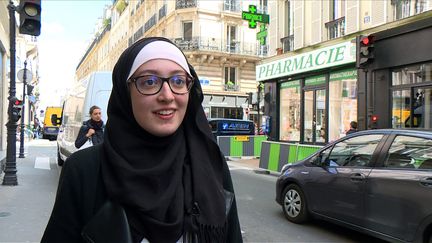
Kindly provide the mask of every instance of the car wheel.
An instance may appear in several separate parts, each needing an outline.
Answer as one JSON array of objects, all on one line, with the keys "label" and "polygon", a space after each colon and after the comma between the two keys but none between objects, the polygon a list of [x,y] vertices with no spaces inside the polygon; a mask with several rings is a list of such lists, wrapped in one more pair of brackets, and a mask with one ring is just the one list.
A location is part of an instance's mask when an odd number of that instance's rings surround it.
[{"label": "car wheel", "polygon": [[282,208],[285,216],[289,221],[296,223],[302,223],[306,222],[308,218],[308,214],[306,205],[306,201],[303,193],[299,186],[295,184],[290,184],[285,188],[283,195],[284,195],[283,200]]},{"label": "car wheel", "polygon": [[62,159],[59,152],[57,154],[57,163],[59,166],[63,166],[64,162],[64,160],[62,160]]}]

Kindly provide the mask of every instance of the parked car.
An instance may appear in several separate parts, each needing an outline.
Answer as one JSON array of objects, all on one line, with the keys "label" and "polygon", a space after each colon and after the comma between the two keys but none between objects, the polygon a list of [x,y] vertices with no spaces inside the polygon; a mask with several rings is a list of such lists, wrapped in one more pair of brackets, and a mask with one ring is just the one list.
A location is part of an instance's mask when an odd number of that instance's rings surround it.
[{"label": "parked car", "polygon": [[78,150],[75,146],[75,141],[80,129],[84,122],[90,119],[89,110],[91,106],[96,105],[101,108],[102,115],[102,119],[105,123],[107,120],[107,109],[108,101],[112,88],[112,72],[94,72],[76,83],[74,87],[67,95],[64,102],[63,112],[60,117],[55,116],[53,119],[57,125],[60,125],[59,133],[57,139],[57,161],[58,165],[63,165],[64,161],[73,153]]},{"label": "parked car", "polygon": [[288,220],[295,223],[303,223],[312,217],[327,220],[392,242],[432,242],[432,132],[428,131],[387,129],[389,130],[372,130],[356,132],[329,144],[307,158],[294,164],[284,165],[276,184],[276,202],[282,206],[283,212]]}]

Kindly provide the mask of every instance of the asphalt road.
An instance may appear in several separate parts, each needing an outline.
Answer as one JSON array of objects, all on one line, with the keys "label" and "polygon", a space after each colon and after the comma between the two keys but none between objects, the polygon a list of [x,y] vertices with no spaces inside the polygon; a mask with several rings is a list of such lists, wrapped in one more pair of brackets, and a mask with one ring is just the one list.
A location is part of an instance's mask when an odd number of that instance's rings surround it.
[{"label": "asphalt road", "polygon": [[244,232],[243,237],[245,242],[339,242],[343,243],[352,242],[385,242],[380,240],[331,223],[316,220],[306,224],[300,225],[292,223],[285,219],[280,206],[275,201],[275,184],[277,177],[273,175],[263,174],[258,174],[251,170],[245,168],[239,169],[234,166],[230,166],[235,189],[241,227]]}]

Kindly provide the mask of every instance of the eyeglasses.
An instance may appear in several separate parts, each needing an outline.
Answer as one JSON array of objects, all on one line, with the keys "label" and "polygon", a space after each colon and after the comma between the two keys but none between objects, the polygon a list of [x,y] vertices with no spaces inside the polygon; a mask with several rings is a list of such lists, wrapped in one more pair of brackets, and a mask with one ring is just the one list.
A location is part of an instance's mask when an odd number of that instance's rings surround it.
[{"label": "eyeglasses", "polygon": [[182,95],[189,92],[193,84],[193,79],[187,75],[175,75],[171,77],[167,78],[160,77],[155,75],[142,75],[144,76],[133,77],[128,80],[129,83],[134,82],[137,89],[140,94],[145,95],[153,95],[159,93],[162,88],[164,82],[167,82],[170,89],[174,94]]}]

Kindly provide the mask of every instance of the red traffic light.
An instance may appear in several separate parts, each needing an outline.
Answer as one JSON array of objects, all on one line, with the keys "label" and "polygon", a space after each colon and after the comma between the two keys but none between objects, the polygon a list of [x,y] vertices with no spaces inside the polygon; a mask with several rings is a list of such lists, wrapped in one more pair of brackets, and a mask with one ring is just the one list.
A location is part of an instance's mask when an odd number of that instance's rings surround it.
[{"label": "red traffic light", "polygon": [[15,99],[14,105],[22,105],[22,101],[17,99],[16,101]]},{"label": "red traffic light", "polygon": [[367,46],[371,44],[373,44],[374,40],[374,36],[370,35],[371,36],[367,36],[361,37],[363,38],[359,41],[364,45]]},{"label": "red traffic light", "polygon": [[376,115],[372,115],[371,118],[372,123],[373,122],[377,122],[378,120],[378,116]]}]

